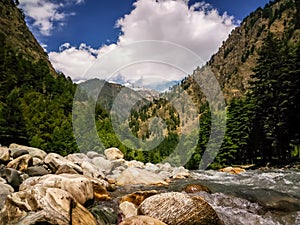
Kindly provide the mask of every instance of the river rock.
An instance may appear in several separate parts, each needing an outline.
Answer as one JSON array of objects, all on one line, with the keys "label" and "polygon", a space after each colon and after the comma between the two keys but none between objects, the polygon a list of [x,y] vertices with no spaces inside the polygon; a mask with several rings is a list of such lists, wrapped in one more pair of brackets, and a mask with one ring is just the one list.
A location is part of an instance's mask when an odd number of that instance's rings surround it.
[{"label": "river rock", "polygon": [[184,179],[190,177],[190,174],[188,170],[181,166],[182,167],[175,167],[172,173],[172,178],[175,179]]},{"label": "river rock", "polygon": [[20,185],[20,191],[23,191],[29,189],[33,186],[38,186],[50,188],[58,188],[66,191],[72,195],[76,201],[83,205],[83,204],[94,199],[94,187],[93,182],[89,179],[81,175],[73,174],[62,174],[58,175],[51,174],[45,175],[41,177],[33,177],[26,180]]},{"label": "river rock", "polygon": [[120,201],[121,203],[127,201],[132,203],[137,207],[147,198],[154,195],[158,194],[158,191],[154,190],[151,190],[147,191],[137,191],[133,193],[123,196]]},{"label": "river rock", "polygon": [[160,163],[156,165],[163,171],[169,172],[172,173],[173,171],[173,170],[172,166],[168,163],[160,164]]},{"label": "river rock", "polygon": [[6,169],[1,169],[0,171],[0,175],[1,177],[6,179],[6,180],[13,188],[18,189],[21,182],[20,176],[17,170],[9,168],[4,168]]},{"label": "river rock", "polygon": [[127,167],[140,168],[144,168],[144,163],[139,161],[133,160],[129,161],[126,161],[125,164]]},{"label": "river rock", "polygon": [[93,164],[99,169],[107,174],[109,174],[111,171],[114,165],[110,160],[105,159],[102,157],[96,157],[92,159],[92,164]]},{"label": "river rock", "polygon": [[137,210],[136,206],[133,203],[125,201],[123,202],[119,205],[119,207],[123,214],[125,218],[128,218],[133,216],[137,216]]},{"label": "river rock", "polygon": [[80,204],[67,192],[63,190],[55,188],[48,188],[36,186],[29,189],[12,194],[8,196],[3,210],[1,211],[0,218],[0,224],[5,225],[20,224],[24,225],[41,224],[51,224],[64,225],[68,224],[77,225],[98,225],[91,213]]},{"label": "river rock", "polygon": [[40,158],[41,160],[45,160],[44,159],[47,155],[47,153],[46,152],[42,150],[37,148],[31,147],[15,144],[11,144],[9,147],[10,151],[11,149],[11,154],[13,154],[17,151],[21,150],[25,150],[28,151],[31,156],[34,157]]},{"label": "river rock", "polygon": [[99,178],[104,179],[105,177],[104,173],[97,167],[94,165],[86,161],[85,161],[83,162],[82,162],[81,166],[83,173],[84,176],[92,178],[97,178],[95,179]]},{"label": "river rock", "polygon": [[219,170],[220,172],[224,172],[232,174],[239,174],[243,172],[246,172],[246,170],[238,167],[227,167]]},{"label": "river rock", "polygon": [[187,193],[192,193],[199,192],[203,191],[208,193],[210,194],[212,193],[210,189],[207,187],[203,185],[199,184],[189,184],[188,186],[187,184],[183,190],[184,191]]},{"label": "river rock", "polygon": [[144,200],[138,209],[138,215],[147,215],[154,218],[158,219],[164,222],[169,225],[184,225],[188,224],[199,225],[223,225],[223,224],[214,210],[204,199],[199,196],[190,196],[186,194],[174,192],[169,193],[165,193],[152,196]]},{"label": "river rock", "polygon": [[64,174],[78,174],[78,172],[74,169],[73,169],[72,165],[66,164],[62,164],[64,165],[59,166],[55,173],[57,175],[66,173]]},{"label": "river rock", "polygon": [[94,157],[98,157],[101,155],[97,152],[93,151],[89,151],[85,154],[91,159],[93,159]]},{"label": "river rock", "polygon": [[35,166],[33,167],[28,167],[26,171],[26,175],[27,174],[32,177],[35,176],[41,176],[49,174],[49,171],[44,168],[45,167],[39,166]]},{"label": "river rock", "polygon": [[104,153],[107,159],[110,160],[122,159],[124,158],[124,154],[117,148],[109,148],[105,150]]},{"label": "river rock", "polygon": [[65,159],[69,160],[69,161],[74,163],[80,165],[84,162],[89,162],[91,161],[89,157],[86,155],[82,153],[73,153],[75,154],[70,154],[65,157]]},{"label": "river rock", "polygon": [[11,161],[7,164],[7,168],[10,168],[15,169],[21,171],[26,171],[29,166],[32,166],[33,162],[32,157],[29,155],[23,155]]},{"label": "river rock", "polygon": [[44,161],[39,158],[35,157],[33,157],[33,166],[42,166],[44,163]]},{"label": "river rock", "polygon": [[117,179],[116,183],[121,186],[126,185],[144,184],[145,185],[168,185],[168,183],[163,180],[162,177],[156,174],[143,169],[135,168],[127,168],[127,169],[123,171],[119,177]]},{"label": "river rock", "polygon": [[49,167],[53,172],[56,172],[59,167],[63,165],[67,165],[75,170],[77,173],[82,174],[82,170],[81,167],[59,155],[55,153],[51,153],[49,154],[48,154],[44,160],[44,161]]},{"label": "river rock", "polygon": [[9,161],[10,159],[10,150],[6,147],[0,147],[0,163],[5,163]]},{"label": "river rock", "polygon": [[139,215],[141,216],[136,216],[125,219],[124,221],[119,224],[122,225],[167,225],[167,224],[158,220],[154,218],[152,218],[148,216],[143,216]]},{"label": "river rock", "polygon": [[2,183],[0,183],[0,209],[2,209],[6,200],[8,195],[14,192],[13,186],[12,188],[10,185]]},{"label": "river rock", "polygon": [[17,151],[12,154],[12,158],[15,159],[19,157],[30,153],[26,150],[19,150]]}]

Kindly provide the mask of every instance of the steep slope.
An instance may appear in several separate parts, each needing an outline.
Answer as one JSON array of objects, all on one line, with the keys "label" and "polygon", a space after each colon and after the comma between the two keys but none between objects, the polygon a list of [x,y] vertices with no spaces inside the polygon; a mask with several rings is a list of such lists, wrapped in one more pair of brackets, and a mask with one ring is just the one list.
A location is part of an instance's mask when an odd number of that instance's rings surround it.
[{"label": "steep slope", "polygon": [[9,49],[17,54],[20,54],[27,58],[27,60],[32,60],[36,62],[42,60],[46,62],[50,70],[52,75],[56,76],[57,75],[50,62],[49,62],[47,54],[44,51],[28,28],[24,20],[24,15],[21,10],[17,8],[15,2],[12,0],[1,0],[0,3],[0,46]]}]

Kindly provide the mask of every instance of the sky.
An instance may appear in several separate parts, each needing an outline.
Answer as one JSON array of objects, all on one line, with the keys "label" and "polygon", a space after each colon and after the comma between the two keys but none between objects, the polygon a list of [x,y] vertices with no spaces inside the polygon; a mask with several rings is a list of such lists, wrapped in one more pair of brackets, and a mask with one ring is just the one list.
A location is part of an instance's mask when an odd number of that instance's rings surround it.
[{"label": "sky", "polygon": [[249,1],[233,0],[208,0],[204,1],[190,0],[64,0],[60,1],[54,0],[19,0],[19,6],[24,12],[28,26],[48,54],[49,58],[55,69],[72,78],[75,82],[96,77],[103,79],[124,83],[128,82],[146,86],[149,83],[159,83],[180,80],[198,66],[203,65],[218,49],[231,32],[246,16],[259,7],[263,7],[269,0],[253,0]]}]

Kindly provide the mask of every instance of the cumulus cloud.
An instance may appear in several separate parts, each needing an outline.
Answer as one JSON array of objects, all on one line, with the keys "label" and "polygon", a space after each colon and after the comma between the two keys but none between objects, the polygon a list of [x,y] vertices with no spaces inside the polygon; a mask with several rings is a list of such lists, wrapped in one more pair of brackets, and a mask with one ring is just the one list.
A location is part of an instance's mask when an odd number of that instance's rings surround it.
[{"label": "cumulus cloud", "polygon": [[[110,52],[122,47],[146,40],[154,40],[163,43],[173,43],[167,45],[172,48],[166,48],[164,52],[160,50],[165,47],[155,44],[156,47],[139,45],[139,48],[135,45],[134,49],[123,48],[127,51],[123,52],[118,51],[118,55],[114,55],[113,62],[109,62],[105,67],[111,66],[120,65],[120,61],[131,63],[130,65],[117,71],[117,74],[120,74],[128,80],[146,80],[146,77],[151,77],[147,80],[158,80],[159,76],[163,80],[178,80],[187,75],[186,72],[191,73],[196,66],[200,66],[209,59],[212,54],[216,52],[233,28],[235,27],[234,18],[226,13],[222,15],[210,5],[204,2],[198,2],[191,6],[188,6],[188,1],[184,0],[137,0],[134,4],[134,8],[129,14],[125,15],[116,22],[116,27],[122,31],[116,44],[104,45],[99,49],[94,49],[84,44],[78,47],[73,47],[67,43],[62,45],[59,52],[50,52],[49,57],[55,68],[58,69],[75,80],[80,80],[95,77],[104,78],[108,79],[106,72],[111,70],[107,68],[102,71],[94,64],[101,63],[102,58]],[[172,50],[177,48],[176,46],[195,52],[202,60],[191,63],[185,55]],[[150,59],[159,59],[163,62],[170,57],[177,65],[167,65],[166,63],[152,62],[146,62],[145,54]],[[138,62],[132,66],[132,60],[138,61],[139,58],[144,60],[144,63]],[[179,68],[177,63],[186,69],[184,72]],[[185,68],[188,64],[191,68]]]},{"label": "cumulus cloud", "polygon": [[20,4],[19,6],[24,12],[28,18],[28,19],[32,20],[31,26],[36,29],[37,29],[40,34],[44,36],[49,36],[54,28],[58,26],[64,26],[64,21],[67,16],[76,15],[72,12],[68,13],[63,12],[63,9],[67,6],[73,4],[80,4],[84,2],[84,0],[66,0],[58,2],[53,0],[20,0]]}]

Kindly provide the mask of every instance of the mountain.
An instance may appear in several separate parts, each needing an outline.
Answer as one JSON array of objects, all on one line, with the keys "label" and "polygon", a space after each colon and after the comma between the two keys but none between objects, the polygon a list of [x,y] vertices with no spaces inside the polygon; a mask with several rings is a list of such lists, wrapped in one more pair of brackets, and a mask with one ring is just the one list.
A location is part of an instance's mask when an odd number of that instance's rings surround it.
[{"label": "mountain", "polygon": [[0,145],[9,145],[13,143],[25,144],[41,148],[49,152],[56,152],[62,154],[66,154],[72,152],[77,151],[76,143],[72,131],[72,127],[71,118],[73,98],[76,88],[71,79],[66,77],[62,74],[56,73],[49,61],[47,55],[32,34],[26,25],[24,15],[21,10],[17,8],[17,1],[7,0],[2,0],[0,3]]},{"label": "mountain", "polygon": [[25,17],[22,11],[16,7],[16,2],[12,0],[1,0],[0,3],[0,46],[5,47],[11,51],[18,55],[22,55],[28,60],[36,62],[42,60],[47,63],[48,66],[52,75],[56,76],[57,75],[50,62],[47,55],[28,28],[25,21]]},{"label": "mountain", "polygon": [[[201,168],[206,168],[210,161],[216,156],[211,168],[218,168],[226,165],[254,163],[258,165],[265,165],[269,163],[286,163],[292,160],[300,160],[299,110],[300,94],[299,90],[300,46],[300,35],[299,24],[300,6],[299,1],[291,0],[276,0],[266,4],[264,8],[258,8],[241,22],[240,26],[234,29],[228,38],[211,58],[205,66],[196,68],[193,73],[174,86],[159,99],[155,100],[137,112],[130,118],[130,123],[136,136],[143,138],[150,136],[148,127],[152,119],[156,117],[164,118],[167,127],[162,128],[166,138],[162,145],[169,146],[176,144],[185,152],[174,156],[170,161],[182,160],[182,155],[188,155],[190,159],[186,166],[195,169],[199,168],[200,162],[203,163]],[[208,98],[205,94],[214,94],[210,98],[218,97],[214,91],[218,88],[211,85],[213,75],[215,76],[223,93],[226,106],[226,127],[222,118],[222,102],[208,102]],[[157,150],[160,158],[166,158],[172,150],[159,146]],[[197,119],[200,124],[199,135],[190,134]],[[195,138],[200,138],[192,154],[190,149],[186,148]],[[211,150],[203,157],[207,147]],[[190,97],[184,99],[184,92]],[[199,83],[205,84],[201,88]],[[216,151],[219,155],[214,155]]]}]

